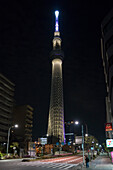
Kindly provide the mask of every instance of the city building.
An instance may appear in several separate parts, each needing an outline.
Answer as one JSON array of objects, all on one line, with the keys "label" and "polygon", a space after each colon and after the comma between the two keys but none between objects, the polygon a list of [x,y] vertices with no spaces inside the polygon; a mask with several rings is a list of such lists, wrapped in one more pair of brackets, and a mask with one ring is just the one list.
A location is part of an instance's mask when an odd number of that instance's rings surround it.
[{"label": "city building", "polygon": [[77,135],[81,135],[81,126],[77,125],[75,125],[75,121],[71,120],[67,121],[65,121],[65,133],[66,143],[70,143],[68,142],[73,143],[75,143],[75,138]]},{"label": "city building", "polygon": [[12,125],[12,113],[14,101],[14,89],[15,85],[13,83],[0,73],[0,140],[1,144],[3,142],[7,142],[8,135],[8,131],[9,127],[13,126]]},{"label": "city building", "polygon": [[74,121],[65,121],[65,133],[66,143],[70,143],[68,142],[73,143],[74,142],[75,136],[75,132],[74,134],[75,130],[75,126]]},{"label": "city building", "polygon": [[38,138],[38,140],[39,144],[43,145],[47,144],[47,137],[41,137],[43,138]]},{"label": "city building", "polygon": [[[107,92],[106,101],[106,123],[113,123],[113,117],[112,119],[113,115],[113,8],[104,19],[102,22],[101,27],[102,36],[101,39],[101,51],[103,63],[105,78]],[[112,137],[112,133],[107,132],[107,137]]]},{"label": "city building", "polygon": [[65,121],[65,133],[74,133],[75,125],[74,121],[70,120],[72,121]]},{"label": "city building", "polygon": [[50,55],[50,58],[52,62],[52,73],[51,88],[50,105],[49,111],[48,128],[47,132],[48,136],[48,142],[53,144],[57,142],[63,143],[62,142],[66,143],[65,142],[64,122],[64,112],[63,95],[63,86],[62,63],[64,58],[64,54],[62,50],[61,49],[61,41],[59,29],[59,24],[58,20],[59,12],[57,11],[55,11],[55,29],[53,41],[53,49]]},{"label": "city building", "polygon": [[19,142],[19,143],[21,150],[23,149],[25,153],[27,153],[28,147],[28,142],[32,141],[32,135],[33,119],[33,108],[31,106],[27,105],[23,105],[21,106],[15,106],[13,112],[13,121],[14,125],[15,123],[19,125],[18,129],[14,129],[14,134],[13,132],[12,138],[18,142]]}]

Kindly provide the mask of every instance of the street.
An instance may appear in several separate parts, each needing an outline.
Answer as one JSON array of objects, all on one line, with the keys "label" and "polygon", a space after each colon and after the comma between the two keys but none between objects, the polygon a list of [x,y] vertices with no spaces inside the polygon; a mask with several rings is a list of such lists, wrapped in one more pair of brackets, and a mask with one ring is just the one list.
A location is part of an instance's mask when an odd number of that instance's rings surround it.
[{"label": "street", "polygon": [[[47,159],[37,160],[39,161],[22,162],[23,159],[20,159],[0,160],[0,170],[32,170],[39,170],[52,169],[56,170],[61,169],[78,169],[86,170],[86,169],[85,165],[82,169],[82,160],[83,162],[82,156],[65,156],[67,157],[57,158]],[[96,159],[91,161],[90,163],[90,167],[87,169],[92,170],[97,169],[97,170],[101,169],[102,170],[113,170],[113,165],[110,159],[106,154],[99,155]],[[77,167],[79,166],[79,168]],[[80,164],[80,167],[79,165]]]},{"label": "street", "polygon": [[14,169],[12,170],[24,170],[28,169],[29,170],[34,169],[32,170],[39,169],[37,170],[52,169],[56,170],[59,169],[68,169],[78,166],[79,163],[82,163],[83,160],[81,156],[67,156],[69,157],[56,158],[48,159],[37,161],[26,162],[22,162],[22,159],[16,160],[1,160],[0,163],[0,170],[6,170],[6,169],[10,170]]}]

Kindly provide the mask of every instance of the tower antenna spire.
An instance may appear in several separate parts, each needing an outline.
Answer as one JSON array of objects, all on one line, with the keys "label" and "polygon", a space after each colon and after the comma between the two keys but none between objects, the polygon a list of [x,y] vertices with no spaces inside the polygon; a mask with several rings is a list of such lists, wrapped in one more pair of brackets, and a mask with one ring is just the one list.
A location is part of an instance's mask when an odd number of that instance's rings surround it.
[{"label": "tower antenna spire", "polygon": [[55,143],[59,141],[60,145],[63,141],[65,144],[65,137],[64,120],[64,111],[63,94],[63,89],[62,66],[63,61],[64,57],[64,54],[62,50],[61,49],[61,41],[59,29],[59,25],[58,21],[59,11],[55,11],[55,29],[53,41],[53,49],[50,54],[50,58],[52,62],[52,72],[51,87],[50,104],[49,110],[48,127],[47,133],[49,137],[48,139],[48,143],[57,144]]},{"label": "tower antenna spire", "polygon": [[58,19],[59,15],[59,11],[57,9],[55,12],[55,32],[59,32],[59,23]]}]

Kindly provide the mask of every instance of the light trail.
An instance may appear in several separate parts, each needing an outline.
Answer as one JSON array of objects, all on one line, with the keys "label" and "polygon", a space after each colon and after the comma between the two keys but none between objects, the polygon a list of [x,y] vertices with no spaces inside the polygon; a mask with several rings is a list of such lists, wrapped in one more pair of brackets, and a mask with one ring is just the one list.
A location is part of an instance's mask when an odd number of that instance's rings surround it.
[{"label": "light trail", "polygon": [[69,159],[71,159],[75,158],[73,159],[80,158],[80,156],[72,156],[74,157],[69,157],[61,158],[57,158],[44,160],[40,161],[42,162],[58,162],[65,161]]},{"label": "light trail", "polygon": [[[71,163],[77,164],[83,162],[83,157],[79,156],[71,156],[71,157],[57,158],[50,159],[44,160],[39,161],[41,162],[45,163],[43,162],[48,163],[60,163],[64,164],[65,163],[67,167],[67,164],[73,164]],[[48,166],[51,167],[51,166],[52,165]],[[61,166],[61,165],[60,164],[60,166]],[[55,169],[55,166],[54,167]]]}]

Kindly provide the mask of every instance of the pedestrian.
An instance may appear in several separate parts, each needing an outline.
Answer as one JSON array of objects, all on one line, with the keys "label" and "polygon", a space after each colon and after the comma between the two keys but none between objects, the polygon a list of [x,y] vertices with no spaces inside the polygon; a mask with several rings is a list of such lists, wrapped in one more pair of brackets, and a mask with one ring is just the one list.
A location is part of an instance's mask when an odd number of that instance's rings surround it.
[{"label": "pedestrian", "polygon": [[89,159],[87,155],[85,157],[86,164],[86,168],[89,168]]}]

